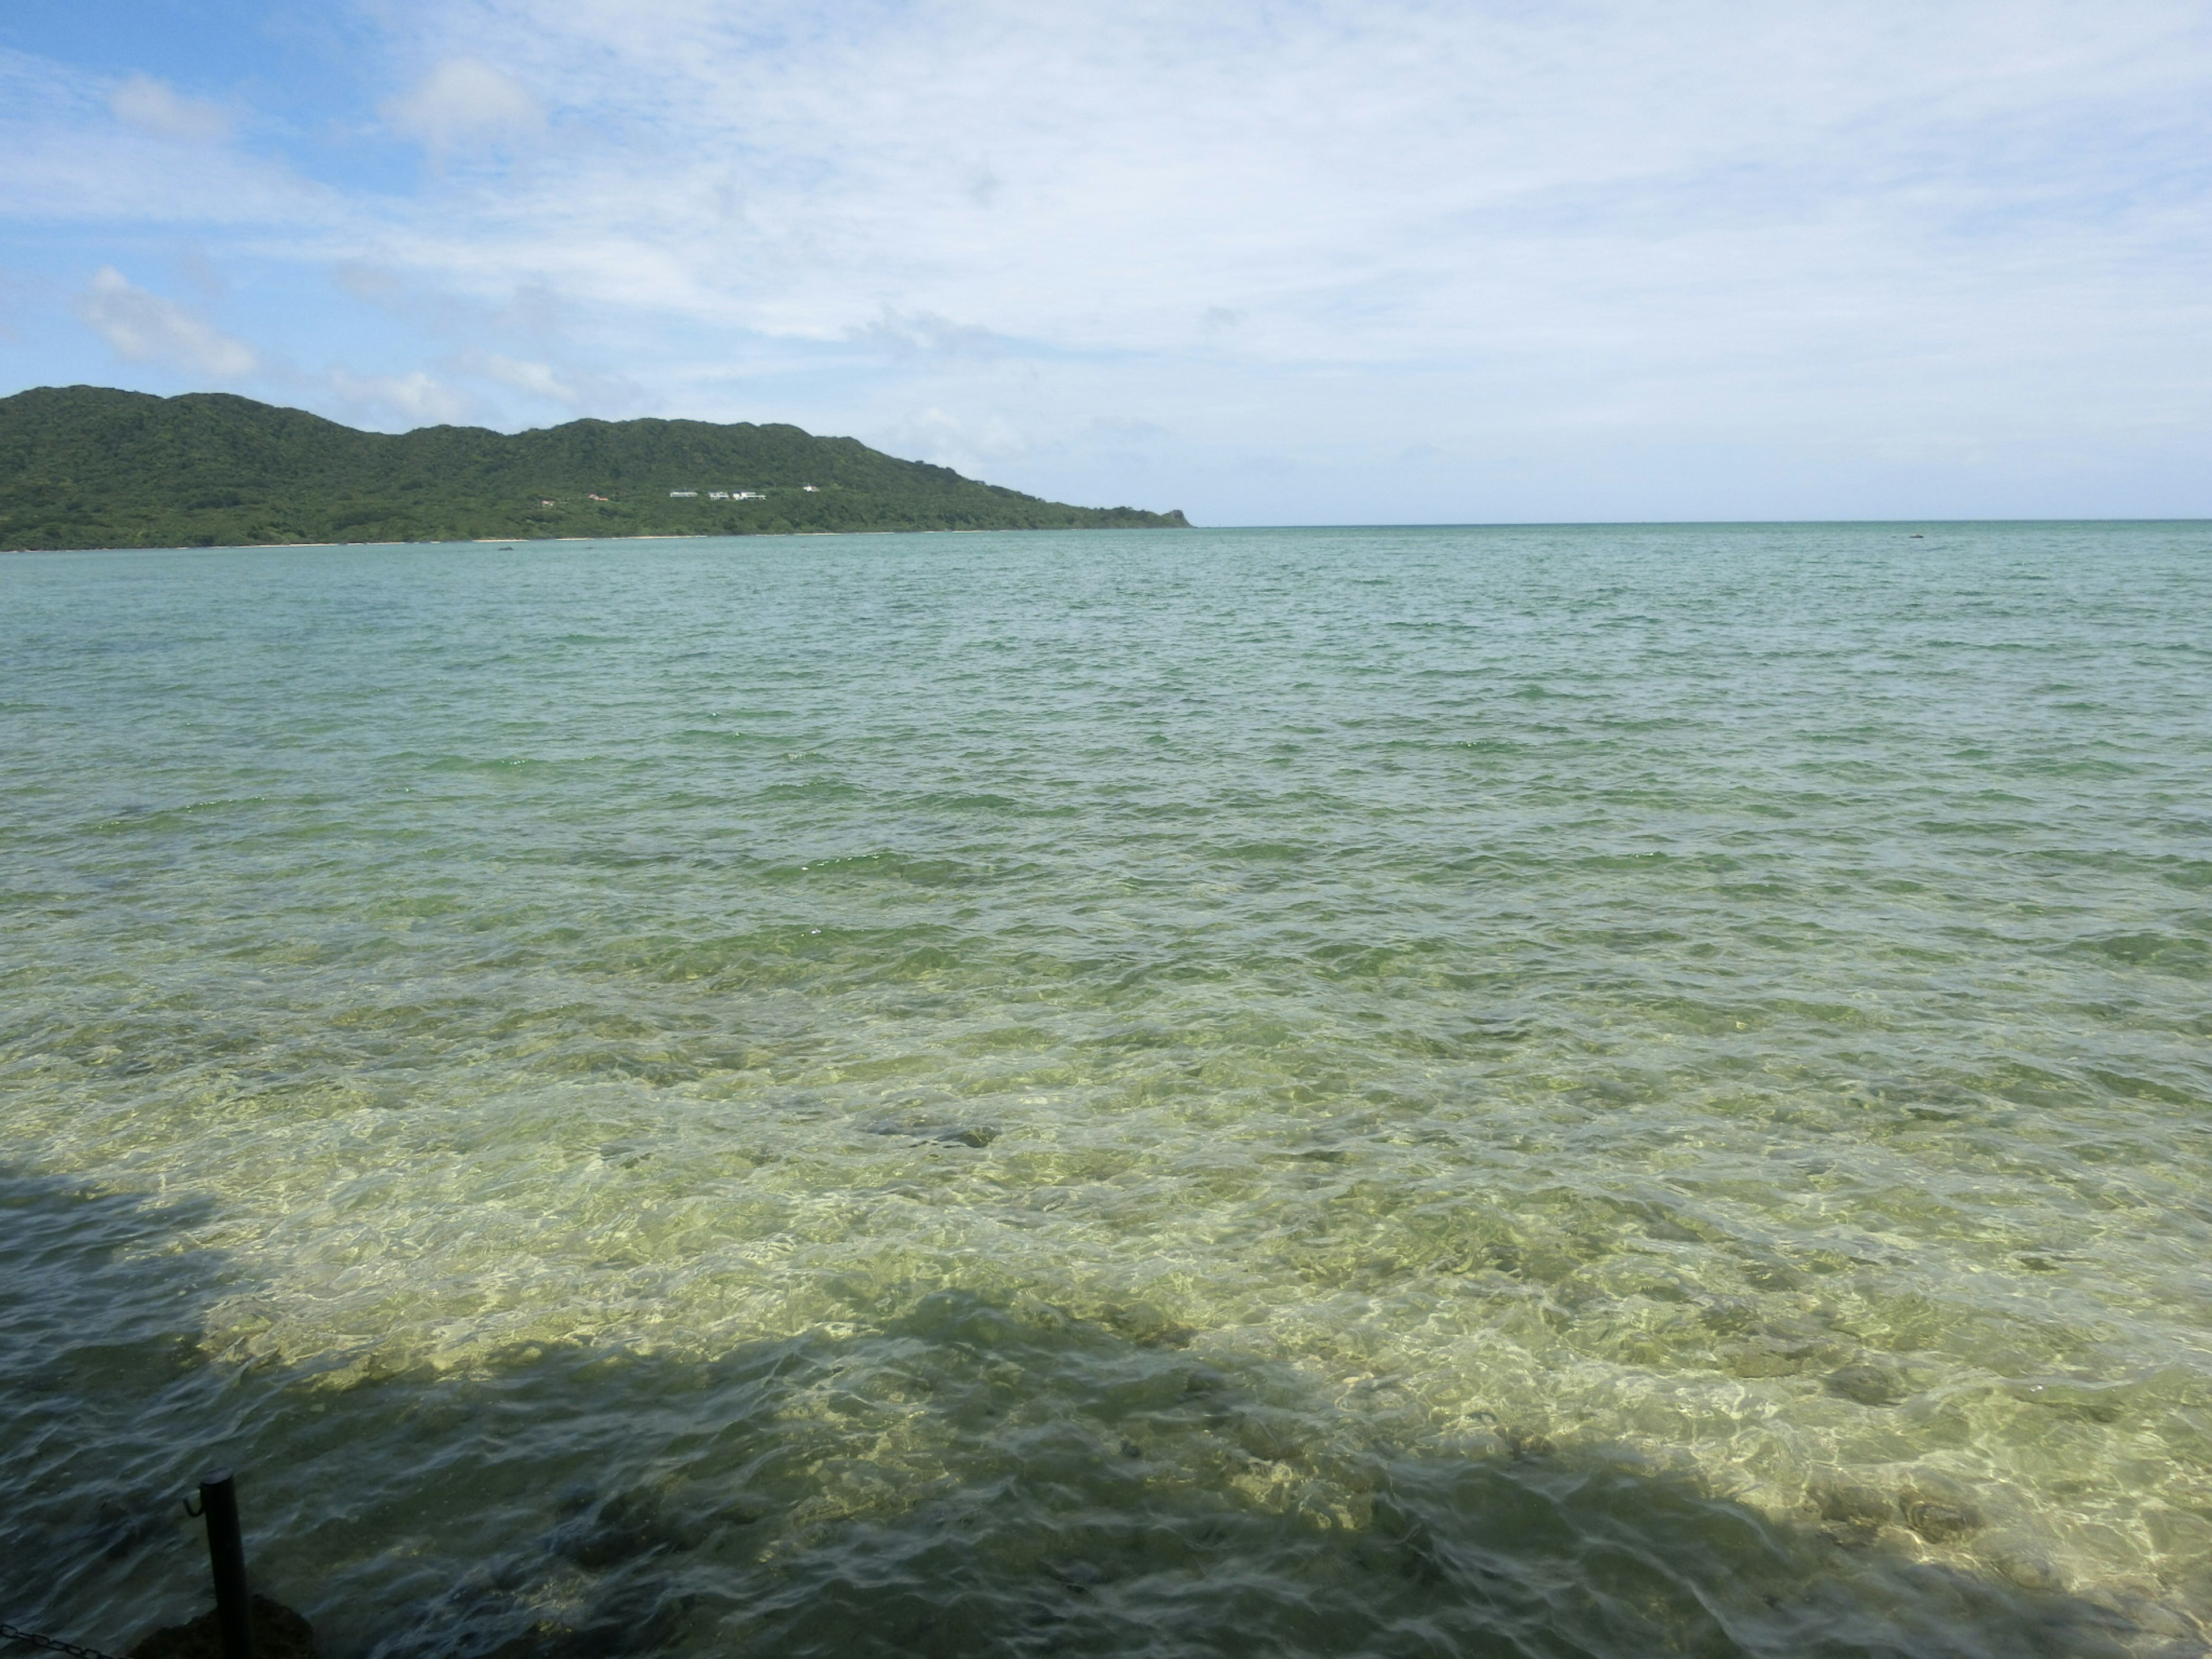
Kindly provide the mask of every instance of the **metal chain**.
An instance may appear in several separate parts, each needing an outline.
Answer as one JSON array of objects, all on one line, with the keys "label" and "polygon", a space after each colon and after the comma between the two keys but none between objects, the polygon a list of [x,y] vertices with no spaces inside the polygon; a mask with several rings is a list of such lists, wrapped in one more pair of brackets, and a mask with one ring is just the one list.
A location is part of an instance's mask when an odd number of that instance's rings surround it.
[{"label": "metal chain", "polygon": [[70,1656],[70,1659],[118,1659],[117,1656],[109,1655],[97,1650],[57,1638],[25,1631],[0,1621],[0,1640],[22,1643]]}]

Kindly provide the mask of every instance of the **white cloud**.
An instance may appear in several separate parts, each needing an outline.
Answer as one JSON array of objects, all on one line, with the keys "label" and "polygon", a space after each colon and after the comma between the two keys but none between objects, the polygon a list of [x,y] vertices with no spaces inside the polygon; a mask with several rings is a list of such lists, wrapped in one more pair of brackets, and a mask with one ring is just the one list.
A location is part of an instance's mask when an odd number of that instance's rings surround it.
[{"label": "white cloud", "polygon": [[[221,226],[230,234],[243,228],[276,231],[291,243],[358,214],[332,189],[311,184],[281,161],[246,153],[223,137],[233,124],[228,111],[183,97],[149,76],[122,82],[0,47],[0,222],[16,226]],[[83,264],[116,263],[112,248],[96,246]]]},{"label": "white cloud", "polygon": [[117,355],[128,362],[157,364],[222,380],[237,380],[254,374],[261,366],[260,356],[251,344],[222,333],[191,310],[135,286],[111,266],[100,269],[76,302],[77,316],[100,334]]},{"label": "white cloud", "polygon": [[358,374],[341,367],[329,370],[325,381],[334,403],[353,419],[379,427],[397,425],[404,428],[464,422],[478,413],[473,400],[423,370],[389,375]]},{"label": "white cloud", "polygon": [[908,414],[874,430],[870,441],[873,446],[902,457],[927,460],[973,476],[989,466],[1026,453],[1034,447],[1030,440],[1009,420],[995,414],[964,419],[939,408],[929,408]]},{"label": "white cloud", "polygon": [[[1686,320],[1736,336],[1762,312],[1942,307],[1963,271],[1924,282],[1954,236],[2047,251],[2052,209],[2093,205],[2143,168],[2147,149],[2185,161],[2201,121],[2188,106],[2208,77],[2182,7],[2154,3],[2094,24],[2051,6],[1826,9],[1747,24],[1736,8],[1693,3],[1658,20],[1623,6],[1557,15],[1404,5],[1178,8],[1074,3],[1047,16],[1012,0],[870,11],[764,3],[741,13],[693,3],[597,7],[505,0],[423,15],[423,49],[501,55],[592,120],[599,140],[491,198],[460,191],[417,221],[417,256],[465,277],[490,243],[566,293],[782,334],[941,350],[911,322],[963,316],[975,330],[1086,349],[1181,349],[1205,338],[1245,353],[1356,361],[1486,347],[1516,312],[1559,339],[1587,338],[1590,312],[1631,335]],[[2094,238],[2118,254],[2143,224],[2131,214]]]},{"label": "white cloud", "polygon": [[143,74],[135,74],[118,84],[109,95],[109,106],[118,118],[134,128],[161,137],[202,144],[220,143],[231,135],[234,117],[219,105],[180,94],[164,82]]},{"label": "white cloud", "polygon": [[1006,352],[1010,343],[983,328],[958,323],[933,313],[901,313],[886,306],[878,318],[867,324],[847,328],[847,337],[861,347],[904,359],[931,356],[945,358],[988,359]]},{"label": "white cloud", "polygon": [[454,149],[534,131],[543,124],[544,113],[537,100],[513,77],[474,57],[453,57],[439,63],[410,92],[385,102],[380,110],[393,130],[435,150]]},{"label": "white cloud", "polygon": [[465,368],[500,385],[525,394],[574,407],[582,401],[577,390],[562,382],[550,366],[542,362],[517,359],[496,353],[485,352],[469,355],[464,361]]}]

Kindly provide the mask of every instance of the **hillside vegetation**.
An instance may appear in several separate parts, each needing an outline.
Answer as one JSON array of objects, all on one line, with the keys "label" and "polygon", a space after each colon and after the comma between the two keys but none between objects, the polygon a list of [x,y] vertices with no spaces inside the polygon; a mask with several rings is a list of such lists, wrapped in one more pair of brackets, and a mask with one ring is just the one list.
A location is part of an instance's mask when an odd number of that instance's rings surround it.
[{"label": "hillside vegetation", "polygon": [[[889,457],[848,438],[815,437],[793,426],[642,419],[613,422],[589,419],[514,434],[443,425],[395,435],[358,431],[313,415],[228,394],[197,393],[172,398],[78,386],[35,389],[0,399],[0,550],[840,532],[1184,526],[1182,514],[1066,506],[976,482],[943,467]],[[716,492],[757,491],[757,500],[713,500]]]}]

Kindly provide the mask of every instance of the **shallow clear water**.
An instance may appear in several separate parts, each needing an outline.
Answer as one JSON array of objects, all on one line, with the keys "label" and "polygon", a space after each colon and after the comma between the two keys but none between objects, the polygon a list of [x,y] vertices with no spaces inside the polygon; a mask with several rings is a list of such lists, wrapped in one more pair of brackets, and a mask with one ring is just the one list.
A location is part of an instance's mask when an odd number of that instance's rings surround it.
[{"label": "shallow clear water", "polygon": [[314,1617],[329,1654],[2170,1654],[2202,1652],[2212,1595],[2212,526],[2142,525],[1229,532],[30,556],[0,562],[0,1443],[15,1493],[0,1514],[9,1620],[114,1645],[199,1604],[202,1558],[174,1500],[209,1460],[238,1466],[259,1582]]}]

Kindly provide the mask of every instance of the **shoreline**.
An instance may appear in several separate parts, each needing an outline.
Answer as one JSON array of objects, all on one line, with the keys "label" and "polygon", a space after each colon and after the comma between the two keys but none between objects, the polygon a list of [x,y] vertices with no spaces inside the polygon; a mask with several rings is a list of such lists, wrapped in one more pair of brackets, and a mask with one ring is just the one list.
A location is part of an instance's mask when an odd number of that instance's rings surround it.
[{"label": "shoreline", "polygon": [[686,540],[741,541],[822,538],[978,534],[1119,533],[1197,529],[1188,524],[1177,526],[1123,525],[916,528],[913,529],[818,530],[724,533],[684,532],[649,532],[633,535],[440,538],[404,541],[279,541],[198,544],[143,544],[0,548],[0,556],[103,552],[170,552],[209,553],[219,551],[391,547],[514,546],[570,543]]}]

